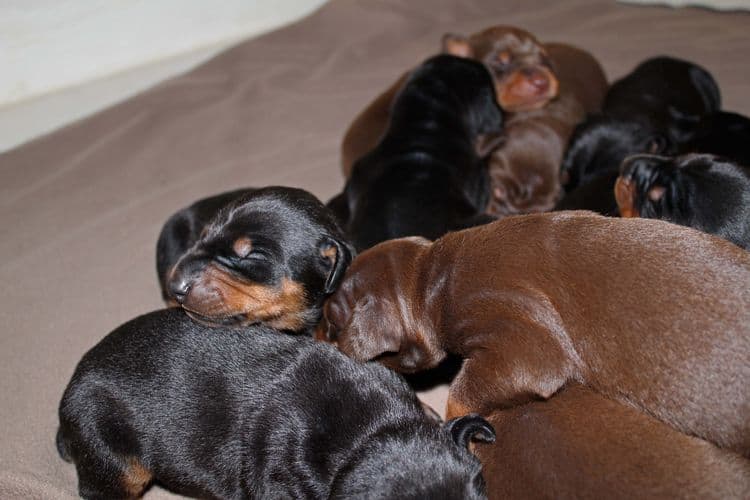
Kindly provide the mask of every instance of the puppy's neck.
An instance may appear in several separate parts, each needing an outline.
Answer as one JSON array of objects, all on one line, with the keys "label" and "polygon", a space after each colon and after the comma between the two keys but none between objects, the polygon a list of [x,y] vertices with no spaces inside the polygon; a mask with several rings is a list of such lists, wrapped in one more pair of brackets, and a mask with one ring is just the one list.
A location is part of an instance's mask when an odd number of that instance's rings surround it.
[{"label": "puppy's neck", "polygon": [[440,337],[440,296],[442,292],[439,277],[433,276],[430,253],[431,245],[419,249],[416,253],[411,256],[411,261],[407,266],[410,270],[410,276],[401,280],[402,286],[406,285],[410,289],[403,289],[401,297],[408,297],[401,311],[401,316],[404,323],[404,331],[407,335],[406,342],[402,343],[401,362],[403,368],[405,359],[410,358],[414,370],[427,369],[437,366],[446,356]]},{"label": "puppy's neck", "polygon": [[446,249],[438,240],[418,256],[415,268],[418,272],[417,281],[419,285],[419,289],[416,295],[419,299],[419,309],[425,318],[425,323],[429,324],[430,340],[436,348],[446,352],[449,342],[450,332],[445,328],[446,312],[450,306],[449,302],[453,277],[453,265],[448,265],[451,261],[450,257],[445,254]]}]

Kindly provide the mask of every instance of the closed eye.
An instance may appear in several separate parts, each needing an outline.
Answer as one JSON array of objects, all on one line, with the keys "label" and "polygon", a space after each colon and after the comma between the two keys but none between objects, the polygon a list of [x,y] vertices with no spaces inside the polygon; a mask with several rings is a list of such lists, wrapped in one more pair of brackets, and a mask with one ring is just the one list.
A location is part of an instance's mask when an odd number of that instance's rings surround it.
[{"label": "closed eye", "polygon": [[268,260],[269,257],[262,250],[254,249],[250,252],[250,253],[239,259],[240,260]]},{"label": "closed eye", "polygon": [[266,261],[270,258],[266,254],[258,250],[254,250],[242,257],[234,255],[230,256],[218,255],[215,256],[215,260],[221,264],[229,268],[236,268],[247,262],[257,262]]}]

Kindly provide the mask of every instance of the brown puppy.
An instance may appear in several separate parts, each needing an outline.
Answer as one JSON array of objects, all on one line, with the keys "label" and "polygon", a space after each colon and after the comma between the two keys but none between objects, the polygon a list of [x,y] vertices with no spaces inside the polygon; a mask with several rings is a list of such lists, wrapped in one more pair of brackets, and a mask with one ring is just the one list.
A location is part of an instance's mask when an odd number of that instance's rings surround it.
[{"label": "brown puppy", "polygon": [[481,413],[549,397],[570,382],[580,382],[605,395],[629,403],[687,433],[750,456],[750,252],[699,231],[656,220],[607,218],[588,212],[561,212],[514,217],[447,235],[431,243],[419,238],[392,240],[373,247],[356,258],[323,310],[329,324],[328,335],[344,353],[361,360],[377,359],[395,370],[411,372],[434,367],[450,352],[464,358],[463,366],[450,387],[447,412],[449,418],[475,411]]},{"label": "brown puppy", "polygon": [[736,454],[718,448],[707,442],[678,432],[659,421],[627,405],[612,401],[578,384],[566,388],[547,401],[535,402],[490,414],[489,419],[496,431],[496,442],[490,445],[476,443],[475,452],[482,462],[490,499],[523,498],[589,499],[614,498],[632,499],[661,498],[748,498],[750,494],[750,462]]},{"label": "brown puppy", "polygon": [[[443,53],[473,58],[484,63],[492,73],[500,106],[510,114],[505,124],[507,140],[489,159],[489,169],[492,186],[492,197],[486,212],[494,216],[549,210],[560,196],[559,168],[567,141],[574,127],[589,113],[599,109],[607,87],[606,79],[600,66],[590,54],[574,47],[562,44],[542,44],[526,31],[507,26],[496,26],[467,37],[447,34],[443,39]],[[345,135],[342,145],[342,160],[345,177],[349,177],[353,163],[376,146],[388,123],[390,104],[409,74],[398,80],[357,116]]]}]

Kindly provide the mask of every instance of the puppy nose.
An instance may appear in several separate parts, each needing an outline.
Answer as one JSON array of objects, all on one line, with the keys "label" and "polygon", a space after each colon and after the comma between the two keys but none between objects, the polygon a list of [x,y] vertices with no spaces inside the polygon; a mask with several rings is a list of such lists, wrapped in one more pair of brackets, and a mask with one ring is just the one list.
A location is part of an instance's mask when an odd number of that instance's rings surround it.
[{"label": "puppy nose", "polygon": [[190,288],[190,282],[184,279],[177,278],[171,281],[169,285],[170,292],[175,299],[179,304],[183,304],[188,292]]},{"label": "puppy nose", "polygon": [[548,78],[543,72],[536,70],[531,69],[524,72],[528,82],[540,91],[542,92],[546,91],[549,87],[550,83]]}]

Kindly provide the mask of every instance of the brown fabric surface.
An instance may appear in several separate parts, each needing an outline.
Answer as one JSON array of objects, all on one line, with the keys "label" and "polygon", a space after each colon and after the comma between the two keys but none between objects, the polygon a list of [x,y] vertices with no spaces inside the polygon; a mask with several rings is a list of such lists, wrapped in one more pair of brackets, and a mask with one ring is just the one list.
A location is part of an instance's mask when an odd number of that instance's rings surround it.
[{"label": "brown fabric surface", "polygon": [[[494,24],[513,24],[529,30],[545,41],[563,41],[586,48],[599,58],[611,79],[620,76],[644,58],[662,53],[687,58],[706,66],[720,83],[726,109],[750,114],[749,15],[629,6],[601,0],[553,2],[546,0],[334,0],[312,16],[295,25],[239,45],[189,73],[166,82],[116,107],[0,156],[0,339],[2,404],[0,408],[0,498],[56,498],[76,495],[75,468],[59,459],[54,447],[58,401],[77,361],[85,351],[120,323],[162,305],[155,273],[154,247],[159,229],[169,214],[199,197],[242,186],[281,184],[303,187],[326,200],[342,186],[338,155],[340,140],[351,118],[403,71],[436,51],[443,32],[469,33]],[[444,390],[436,390],[428,398],[441,412]],[[150,498],[171,496],[160,490],[152,490]]]}]

